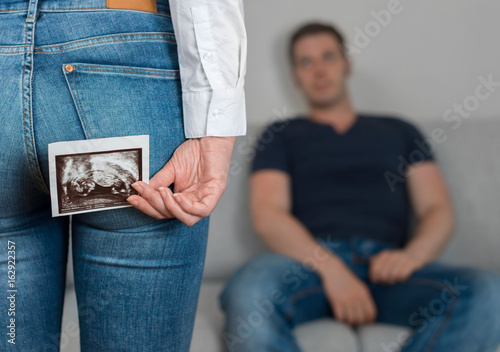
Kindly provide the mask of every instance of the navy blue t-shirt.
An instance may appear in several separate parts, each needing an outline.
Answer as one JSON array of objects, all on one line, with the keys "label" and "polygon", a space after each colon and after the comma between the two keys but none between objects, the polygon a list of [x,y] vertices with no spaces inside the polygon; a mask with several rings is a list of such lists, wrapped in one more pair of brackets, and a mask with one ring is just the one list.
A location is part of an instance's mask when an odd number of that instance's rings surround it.
[{"label": "navy blue t-shirt", "polygon": [[255,152],[251,165],[251,173],[260,169],[278,169],[286,172],[291,176],[292,212],[308,229],[314,236],[345,239],[354,235],[388,242],[400,247],[404,245],[409,237],[409,224],[411,213],[411,205],[406,183],[406,170],[409,165],[426,160],[434,160],[434,155],[428,147],[420,130],[412,124],[398,117],[358,114],[355,123],[345,132],[339,135],[330,124],[315,122],[305,117],[286,118],[269,124],[260,132],[255,147]]}]

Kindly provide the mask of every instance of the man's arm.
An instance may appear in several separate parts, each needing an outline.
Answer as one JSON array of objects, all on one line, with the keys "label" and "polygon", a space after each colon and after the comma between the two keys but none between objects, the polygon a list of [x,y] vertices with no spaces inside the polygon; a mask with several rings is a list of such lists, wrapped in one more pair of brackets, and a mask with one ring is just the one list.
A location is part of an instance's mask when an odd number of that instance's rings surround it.
[{"label": "man's arm", "polygon": [[444,181],[436,162],[424,162],[416,164],[408,170],[408,187],[413,208],[418,220],[418,224],[414,234],[405,247],[405,250],[424,264],[424,265],[436,259],[441,253],[452,236],[455,226],[454,214],[452,204]]},{"label": "man's arm", "polygon": [[266,169],[252,173],[250,180],[251,188],[251,209],[253,225],[258,235],[271,250],[290,257],[303,264],[310,264],[310,268],[321,273],[331,266],[341,265],[341,259],[318,242],[304,225],[295,217],[291,213],[290,178],[287,173],[276,170]]},{"label": "man's arm", "polygon": [[252,173],[250,178],[251,190],[251,209],[254,228],[259,236],[271,250],[289,257],[317,272],[321,278],[324,289],[336,318],[351,324],[360,324],[374,321],[376,314],[376,307],[369,291],[365,284],[357,278],[337,255],[320,244],[309,231],[296,217],[291,214],[291,203],[290,180],[288,173],[278,170],[264,169]]},{"label": "man's arm", "polygon": [[378,253],[371,258],[370,277],[372,281],[382,283],[393,283],[406,280],[413,272],[436,259],[441,253],[452,236],[454,228],[454,215],[451,201],[443,178],[436,163],[432,161],[427,161],[414,164],[407,170],[407,184],[411,203],[417,219],[418,224],[413,235],[403,249],[393,250],[385,250]]}]

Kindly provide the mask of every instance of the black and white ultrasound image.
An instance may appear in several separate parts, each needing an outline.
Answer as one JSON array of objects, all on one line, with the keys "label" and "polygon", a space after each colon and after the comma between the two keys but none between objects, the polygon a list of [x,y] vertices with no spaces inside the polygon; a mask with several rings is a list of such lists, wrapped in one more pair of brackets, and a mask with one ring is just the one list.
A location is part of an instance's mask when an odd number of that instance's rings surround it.
[{"label": "black and white ultrasound image", "polygon": [[130,205],[126,200],[130,195],[138,193],[130,186],[136,181],[142,179],[142,159],[141,148],[134,149],[56,156],[58,199],[60,213],[64,213],[127,205]]}]

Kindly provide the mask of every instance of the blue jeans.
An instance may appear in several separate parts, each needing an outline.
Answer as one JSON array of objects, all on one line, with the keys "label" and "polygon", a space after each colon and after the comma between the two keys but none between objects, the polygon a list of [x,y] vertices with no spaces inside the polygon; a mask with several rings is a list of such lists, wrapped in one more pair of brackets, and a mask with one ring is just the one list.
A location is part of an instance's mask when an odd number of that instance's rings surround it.
[{"label": "blue jeans", "polygon": [[[392,285],[373,284],[368,279],[368,258],[383,249],[396,247],[391,244],[355,236],[350,239],[319,239],[322,244],[341,258],[355,274],[367,284],[378,310],[377,322],[411,327],[413,332],[405,341],[405,335],[396,341],[389,341],[382,349],[392,352],[394,347],[402,346],[402,352],[494,352],[500,343],[500,275],[491,271],[450,265],[435,261],[425,266],[411,275],[406,281]],[[219,296],[220,305],[227,316],[223,335],[226,351],[245,351],[274,352],[301,351],[291,330],[299,324],[319,318],[329,317],[333,319],[333,314],[322,287],[320,279],[314,270],[314,255],[306,266],[286,256],[275,253],[265,253],[254,258],[240,268],[230,279]]]},{"label": "blue jeans", "polygon": [[[59,351],[59,344],[70,233],[82,352],[111,351],[188,351],[204,265],[209,217],[205,217],[190,228],[177,219],[156,220],[132,207],[74,215],[52,218],[50,208],[47,150],[51,142],[146,134],[150,136],[150,177],[165,165],[177,147],[185,141],[177,48],[167,0],[158,1],[158,13],[134,10],[106,9],[106,0],[12,0],[0,2],[0,188],[0,289],[1,351],[38,352]],[[73,71],[66,72],[64,66],[73,65]]]}]

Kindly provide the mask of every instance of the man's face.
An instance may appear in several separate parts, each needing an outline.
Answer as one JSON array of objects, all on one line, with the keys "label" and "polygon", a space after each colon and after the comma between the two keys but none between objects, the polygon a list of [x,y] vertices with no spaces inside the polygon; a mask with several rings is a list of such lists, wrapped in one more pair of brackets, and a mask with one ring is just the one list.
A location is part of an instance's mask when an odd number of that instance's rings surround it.
[{"label": "man's face", "polygon": [[294,46],[294,73],[296,81],[303,91],[310,105],[314,107],[330,107],[338,104],[346,97],[346,80],[350,72],[350,64],[346,58],[342,55],[342,50],[338,41],[331,35],[327,33],[321,33],[303,37],[296,42]]}]

